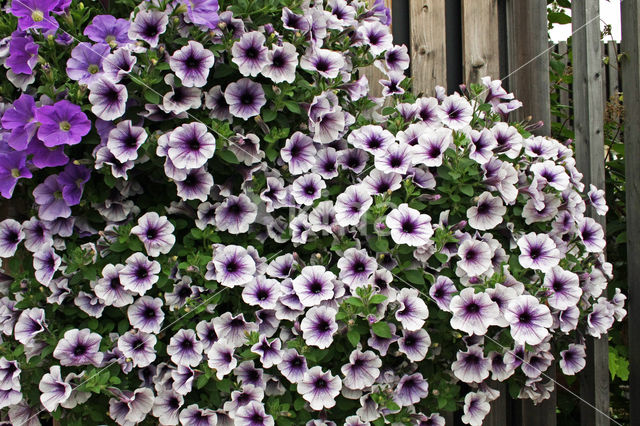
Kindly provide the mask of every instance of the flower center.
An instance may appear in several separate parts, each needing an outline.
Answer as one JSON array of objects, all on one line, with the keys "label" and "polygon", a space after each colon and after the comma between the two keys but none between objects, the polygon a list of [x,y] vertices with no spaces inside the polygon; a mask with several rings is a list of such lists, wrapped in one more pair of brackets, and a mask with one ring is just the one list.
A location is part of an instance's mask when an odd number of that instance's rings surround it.
[{"label": "flower center", "polygon": [[53,195],[55,199],[60,200],[64,199],[63,198],[63,196],[62,191],[55,191]]},{"label": "flower center", "polygon": [[59,124],[60,131],[61,130],[67,132],[70,130],[71,126],[71,124],[67,121],[61,121]]},{"label": "flower center", "polygon": [[94,74],[98,73],[99,69],[99,66],[96,64],[90,64],[87,69],[89,73]]},{"label": "flower center", "polygon": [[20,170],[18,168],[14,168],[12,169],[11,170],[11,176],[16,179],[20,177]]},{"label": "flower center", "polygon": [[42,11],[38,10],[34,10],[31,15],[32,20],[35,22],[40,22],[44,20],[44,14]]},{"label": "flower center", "polygon": [[413,233],[415,229],[415,227],[413,223],[410,221],[408,220],[403,223],[402,224],[402,228],[403,232],[408,233]]},{"label": "flower center", "polygon": [[315,385],[316,388],[323,389],[327,387],[327,384],[325,380],[321,378],[320,378],[316,380]]},{"label": "flower center", "polygon": [[144,312],[144,317],[150,319],[152,319],[156,317],[156,315],[155,310],[151,308],[147,308]]},{"label": "flower center", "polygon": [[472,303],[468,305],[467,310],[468,312],[473,313],[477,313],[480,309],[479,307],[476,303]]},{"label": "flower center", "polygon": [[77,345],[73,352],[75,356],[81,356],[85,354],[87,350],[87,349],[84,345],[80,344],[78,345]]},{"label": "flower center", "polygon": [[186,67],[190,69],[196,69],[199,67],[200,61],[196,58],[192,56],[190,56],[186,59],[185,63]]},{"label": "flower center", "polygon": [[310,291],[314,294],[318,294],[322,292],[322,284],[316,281],[315,281],[311,284],[310,289]]},{"label": "flower center", "polygon": [[354,271],[360,273],[364,272],[365,270],[365,266],[362,262],[358,262],[354,264]]},{"label": "flower center", "polygon": [[518,318],[520,323],[529,323],[531,320],[531,316],[529,312],[524,312],[520,314]]}]

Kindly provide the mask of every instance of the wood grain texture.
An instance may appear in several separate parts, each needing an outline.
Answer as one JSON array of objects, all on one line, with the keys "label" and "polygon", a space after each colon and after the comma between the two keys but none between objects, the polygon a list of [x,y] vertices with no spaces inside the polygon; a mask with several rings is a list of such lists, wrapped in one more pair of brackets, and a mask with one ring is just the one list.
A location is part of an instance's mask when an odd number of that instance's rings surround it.
[{"label": "wood grain texture", "polygon": [[[622,30],[621,63],[622,89],[627,95],[624,99],[625,116],[630,119],[625,121],[624,137],[626,168],[626,196],[628,275],[628,324],[636,324],[640,323],[640,263],[639,259],[640,255],[640,168],[637,163],[640,156],[640,95],[640,0],[624,0],[621,4]],[[640,327],[629,327],[630,401],[632,401],[630,409],[630,424],[635,425],[640,424],[640,355]]]},{"label": "wood grain texture", "polygon": [[410,30],[413,89],[415,94],[434,94],[435,85],[447,86],[446,38],[447,34],[445,22],[445,0],[410,0]]},{"label": "wood grain texture", "polygon": [[490,403],[491,407],[490,411],[483,421],[483,426],[503,426],[510,423],[509,410],[509,406],[511,402],[506,384],[501,382],[494,382],[489,385],[500,392],[500,396],[495,400]]},{"label": "wood grain texture", "polygon": [[620,89],[619,84],[619,72],[618,68],[619,66],[617,56],[618,55],[617,48],[617,43],[614,41],[609,41],[607,44],[607,52],[608,62],[607,66],[608,72],[608,98],[615,96]]},{"label": "wood grain texture", "polygon": [[[604,166],[604,105],[602,49],[600,40],[599,15],[599,0],[585,0],[580,2],[572,2],[573,52],[573,71],[574,117],[575,143],[577,166],[584,175],[583,181],[586,185],[593,184],[604,190],[605,177]],[[599,339],[587,338],[587,365],[580,375],[580,389],[581,397],[602,412],[609,413],[609,380],[607,335]],[[599,413],[584,402],[581,406],[581,424],[587,426],[600,426],[609,425],[609,420],[607,416]],[[596,216],[590,207],[586,212],[604,226],[604,217]]]},{"label": "wood grain texture", "polygon": [[[561,61],[565,66],[565,74],[569,73],[569,68],[571,65],[569,61],[568,48],[566,41],[563,41],[558,44],[556,48],[558,54],[562,55]],[[563,82],[562,87],[559,93],[559,101],[561,105],[566,106],[571,106],[571,97],[570,99],[571,85],[567,82]],[[559,118],[560,122],[564,122],[565,128],[572,129],[572,121],[569,117],[569,119]],[[571,116],[571,111],[566,109],[564,110],[566,114]]]},{"label": "wood grain texture", "polygon": [[507,27],[509,54],[508,75],[502,80],[508,80],[509,88],[524,105],[509,118],[520,120],[530,117],[533,122],[543,121],[544,125],[535,131],[536,134],[549,135],[551,127],[550,97],[549,88],[549,57],[548,52],[546,0],[507,0]]},{"label": "wood grain texture", "polygon": [[482,77],[489,76],[493,79],[499,79],[500,67],[499,59],[500,55],[499,44],[498,0],[462,0],[463,60],[463,69],[464,83],[480,83]]},{"label": "wood grain texture", "polygon": [[[382,96],[382,87],[379,83],[379,79],[384,79],[386,78],[385,74],[376,67],[372,65],[363,69],[363,72],[366,76],[368,80],[370,89],[370,95],[377,97]],[[385,6],[391,9],[392,5],[392,0],[384,0]],[[369,0],[369,4],[373,6],[374,0]]]}]

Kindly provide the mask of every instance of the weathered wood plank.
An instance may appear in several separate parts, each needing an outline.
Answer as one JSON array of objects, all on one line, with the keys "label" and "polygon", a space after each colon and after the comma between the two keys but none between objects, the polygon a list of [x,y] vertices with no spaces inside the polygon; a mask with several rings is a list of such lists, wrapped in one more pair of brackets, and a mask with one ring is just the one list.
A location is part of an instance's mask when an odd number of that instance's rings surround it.
[{"label": "weathered wood plank", "polygon": [[414,93],[433,94],[436,85],[446,86],[447,78],[446,43],[447,35],[445,21],[445,0],[410,0],[410,20],[412,75]]},{"label": "weathered wood plank", "polygon": [[[621,2],[622,30],[621,64],[622,90],[629,95],[624,98],[625,117],[630,117],[625,121],[624,138],[625,147],[626,173],[627,255],[629,260],[628,265],[628,324],[638,324],[640,320],[640,283],[637,279],[640,275],[640,263],[637,259],[640,255],[640,168],[637,163],[640,153],[640,99],[638,95],[640,91],[640,0],[625,0]],[[640,424],[640,355],[640,327],[629,327],[630,401],[630,424],[635,425]]]},{"label": "weathered wood plank", "polygon": [[549,71],[546,0],[507,0],[507,27],[509,51],[509,75],[502,79],[508,80],[509,88],[524,104],[522,108],[516,111],[513,118],[518,119],[523,119],[530,116],[534,122],[543,121],[544,125],[535,132],[539,134],[546,135],[550,134],[550,125],[551,115],[550,110]]},{"label": "weathered wood plank", "polygon": [[[574,117],[575,142],[577,166],[584,175],[583,181],[586,185],[593,184],[604,190],[605,177],[604,166],[604,136],[603,72],[599,22],[599,0],[585,0],[580,2],[572,2],[573,50],[573,71]],[[607,335],[599,339],[587,338],[587,365],[580,375],[580,389],[581,397],[602,412],[608,413],[609,405],[609,383]],[[581,404],[581,424],[588,426],[602,426],[610,424],[608,417],[599,413],[587,404]],[[589,209],[589,213],[604,226],[604,217],[594,215]]]},{"label": "weathered wood plank", "polygon": [[[567,41],[563,41],[557,44],[557,53],[562,56],[560,60],[564,64],[565,68],[565,74],[567,73],[569,68],[571,65],[569,61]],[[565,106],[569,106],[571,101],[570,96],[571,85],[567,82],[563,82],[562,87],[559,91],[559,101],[561,105]],[[565,121],[565,128],[571,128],[571,119],[559,118],[561,122]],[[571,115],[570,111],[566,110],[567,115]]]},{"label": "weathered wood plank", "polygon": [[[522,411],[521,426],[547,426],[556,424],[556,414],[557,390],[552,392],[550,398],[536,405],[535,406],[531,400],[522,400]],[[543,380],[547,381],[549,378],[555,380],[556,374],[552,366],[546,372]]]},{"label": "weathered wood plank", "polygon": [[491,407],[490,411],[483,421],[483,426],[503,426],[510,423],[508,415],[509,408],[508,407],[511,402],[506,384],[500,382],[496,382],[489,385],[500,392],[500,396],[495,400],[490,403]]},{"label": "weathered wood plank", "polygon": [[499,56],[499,43],[498,0],[462,0],[463,75],[465,84],[480,83],[482,77],[489,76],[493,79],[499,78],[500,69]]},{"label": "weathered wood plank", "polygon": [[612,40],[607,43],[607,48],[608,66],[607,64],[609,78],[608,83],[608,99],[612,96],[616,95],[619,90],[619,76],[618,63],[617,54],[618,56],[617,47],[617,43]]},{"label": "weathered wood plank", "polygon": [[[369,83],[370,90],[370,94],[373,96],[378,97],[382,96],[382,87],[379,83],[379,80],[385,78],[385,74],[375,66],[372,65],[367,67],[362,71],[367,78]],[[392,6],[392,0],[384,0],[385,6],[391,10]],[[369,4],[372,5],[375,0],[369,0]]]}]

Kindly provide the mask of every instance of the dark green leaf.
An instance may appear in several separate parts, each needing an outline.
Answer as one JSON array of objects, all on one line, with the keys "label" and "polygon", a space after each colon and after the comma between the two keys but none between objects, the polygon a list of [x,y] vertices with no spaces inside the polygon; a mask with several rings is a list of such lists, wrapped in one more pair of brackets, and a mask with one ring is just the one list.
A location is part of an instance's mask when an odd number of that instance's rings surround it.
[{"label": "dark green leaf", "polygon": [[373,324],[371,328],[372,328],[373,333],[378,336],[384,338],[391,338],[391,331],[389,326],[387,322],[381,321],[383,322],[377,322]]}]

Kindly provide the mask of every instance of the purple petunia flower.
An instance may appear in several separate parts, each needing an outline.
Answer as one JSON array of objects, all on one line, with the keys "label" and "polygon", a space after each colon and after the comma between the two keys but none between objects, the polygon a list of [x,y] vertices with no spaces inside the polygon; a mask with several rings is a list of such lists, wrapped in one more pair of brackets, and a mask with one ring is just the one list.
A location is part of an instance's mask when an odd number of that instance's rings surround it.
[{"label": "purple petunia flower", "polygon": [[267,52],[265,64],[262,69],[261,72],[265,77],[270,78],[273,82],[278,83],[284,82],[293,83],[296,77],[296,70],[298,63],[298,54],[294,45],[284,41],[281,46],[274,46],[271,50]]},{"label": "purple petunia flower", "polygon": [[130,22],[126,19],[116,18],[110,15],[98,15],[93,18],[92,23],[85,27],[83,34],[96,43],[105,43],[114,48],[131,43],[133,41],[129,39],[128,33],[130,26]]},{"label": "purple petunia flower", "polygon": [[229,287],[243,286],[252,280],[256,271],[256,267],[254,259],[250,256],[245,248],[234,245],[229,245],[216,251],[213,261],[216,273],[216,279],[221,285]]},{"label": "purple petunia flower", "polygon": [[420,214],[418,210],[408,207],[408,204],[404,203],[399,205],[397,209],[392,210],[387,216],[385,222],[391,231],[391,235],[394,241],[398,244],[406,244],[412,246],[419,247],[429,243],[430,239],[434,232],[431,223],[431,217],[426,214]]},{"label": "purple petunia flower", "polygon": [[218,28],[219,18],[218,14],[219,8],[219,4],[217,0],[190,0],[185,2],[187,6],[187,14],[190,21],[197,25],[203,26],[209,29],[214,30]]},{"label": "purple petunia flower", "polygon": [[201,167],[205,165],[209,159],[213,157],[215,151],[216,143],[215,137],[210,133],[205,125],[201,123],[196,122],[192,123],[184,124],[170,133],[167,155],[171,160],[175,167],[183,169],[192,169]]},{"label": "purple petunia flower", "polygon": [[466,288],[457,295],[452,298],[450,306],[453,316],[450,321],[452,328],[463,331],[469,334],[483,335],[486,334],[488,327],[494,324],[500,313],[497,303],[491,300],[489,296],[483,292],[477,294],[473,288]]},{"label": "purple petunia flower", "polygon": [[7,199],[11,198],[16,185],[19,179],[24,178],[31,178],[32,174],[26,166],[26,158],[27,156],[25,152],[0,153],[0,195]]},{"label": "purple petunia flower", "polygon": [[49,175],[45,181],[36,187],[33,192],[34,201],[39,205],[38,216],[43,220],[54,220],[59,217],[66,218],[71,215],[71,209],[63,196],[64,189],[57,175]]},{"label": "purple petunia flower", "polygon": [[394,400],[401,406],[410,406],[417,403],[422,399],[429,395],[428,389],[429,389],[427,382],[419,372],[411,375],[406,375],[401,378],[394,392]]},{"label": "purple petunia flower", "polygon": [[20,31],[15,31],[11,36],[11,40],[9,46],[9,55],[5,61],[5,66],[11,69],[12,73],[31,75],[38,60],[38,55],[39,45],[34,42],[33,38],[29,36],[25,33]]},{"label": "purple petunia flower", "polygon": [[128,93],[125,85],[116,83],[107,77],[98,77],[87,85],[90,91],[89,96],[89,101],[92,105],[91,111],[99,118],[106,121],[110,121],[120,117],[125,113],[127,98],[128,100]]},{"label": "purple petunia flower", "polygon": [[305,341],[307,345],[315,346],[321,349],[325,349],[329,347],[333,341],[333,336],[338,328],[335,318],[337,313],[335,309],[324,306],[316,306],[309,309],[306,314],[305,318],[301,321],[300,326]]},{"label": "purple petunia flower", "polygon": [[91,123],[80,107],[66,100],[61,100],[52,105],[45,105],[35,110],[35,118],[40,124],[37,134],[38,138],[48,147],[51,148],[61,145],[73,145],[77,144],[81,141],[82,137],[89,133],[91,127]]},{"label": "purple petunia flower", "polygon": [[400,321],[404,329],[411,331],[421,329],[429,315],[429,312],[426,304],[419,296],[418,290],[413,289],[403,288],[397,296],[396,300],[400,305],[395,314],[395,318]]},{"label": "purple petunia flower", "polygon": [[168,17],[166,13],[155,10],[151,11],[147,10],[142,10],[137,13],[133,22],[132,22],[128,32],[128,37],[132,40],[144,40],[154,49],[158,44],[160,35],[165,32],[168,22]]},{"label": "purple petunia flower", "polygon": [[280,155],[283,161],[287,163],[291,174],[296,175],[307,172],[313,167],[316,162],[316,148],[314,147],[313,140],[308,136],[298,131],[293,134],[290,138],[286,140],[285,145],[280,152]]},{"label": "purple petunia flower", "polygon": [[10,108],[6,109],[2,117],[0,122],[3,128],[11,131],[10,135],[7,140],[8,145],[17,151],[21,151],[25,149],[36,134],[39,126],[38,122],[34,120],[35,116],[35,101],[32,96],[23,93],[12,103]]},{"label": "purple petunia flower", "polygon": [[149,212],[138,218],[138,225],[131,229],[131,234],[136,235],[142,241],[149,256],[153,257],[157,257],[161,254],[167,254],[173,246],[176,240],[173,232],[175,228],[168,220],[166,216],[160,216],[155,212]]},{"label": "purple petunia flower", "polygon": [[58,5],[59,1],[45,0],[20,0],[11,3],[10,13],[18,18],[18,28],[24,31],[29,29],[54,30],[58,28],[58,22],[48,14],[54,12]]},{"label": "purple petunia flower", "polygon": [[163,304],[162,300],[159,298],[153,298],[149,296],[142,296],[135,301],[133,305],[128,308],[127,313],[130,324],[135,328],[143,332],[150,333],[159,333],[165,315],[161,308]]},{"label": "purple petunia flower", "polygon": [[58,180],[62,187],[62,196],[67,205],[71,206],[79,204],[82,197],[84,186],[89,179],[91,174],[90,170],[84,166],[71,163],[68,163],[63,172],[58,175]]},{"label": "purple petunia flower", "polygon": [[30,142],[26,152],[28,155],[32,155],[31,162],[35,167],[42,169],[41,168],[62,166],[68,163],[69,159],[64,152],[64,145],[53,148],[47,147],[43,142],[36,138],[34,138]]},{"label": "purple petunia flower", "polygon": [[355,248],[349,248],[344,253],[343,257],[340,258],[337,265],[340,270],[339,278],[347,285],[352,288],[367,286],[369,281],[369,277],[374,273],[378,265],[374,258],[369,257],[367,251],[364,249],[359,250]]},{"label": "purple petunia flower", "polygon": [[377,21],[364,21],[358,28],[358,33],[362,40],[363,44],[369,47],[369,50],[373,55],[375,57],[392,48],[393,46],[393,38],[390,31],[389,26]]},{"label": "purple petunia flower", "polygon": [[349,357],[349,362],[341,367],[341,371],[345,376],[343,383],[345,387],[354,390],[361,390],[373,385],[380,373],[379,369],[382,365],[382,360],[373,352],[368,350],[364,352],[357,349],[352,351]]},{"label": "purple petunia flower", "polygon": [[555,242],[546,234],[538,234],[531,232],[518,239],[517,244],[520,250],[519,263],[525,268],[537,269],[545,272],[558,265],[560,258],[560,253],[556,246]]},{"label": "purple petunia flower", "polygon": [[77,329],[73,329],[66,331],[63,338],[57,344],[52,356],[60,361],[61,365],[66,366],[78,366],[91,364],[97,367],[101,365],[104,353],[99,352],[99,348],[102,338],[98,333],[93,333],[87,328],[81,330]]},{"label": "purple petunia flower", "polygon": [[81,84],[89,85],[101,77],[103,68],[102,67],[103,61],[110,53],[110,49],[109,45],[103,43],[93,44],[86,42],[81,42],[71,51],[71,56],[67,61],[67,66],[66,71],[69,78],[73,80],[77,81]]},{"label": "purple petunia flower", "polygon": [[260,110],[266,103],[266,99],[262,85],[247,78],[243,78],[228,85],[224,93],[224,97],[229,107],[229,112],[234,116],[247,120],[252,117],[260,114]]},{"label": "purple petunia flower", "polygon": [[369,159],[369,155],[366,151],[359,149],[355,148],[351,149],[340,150],[337,154],[337,162],[343,169],[347,169],[352,171],[357,174],[360,174],[364,169]]},{"label": "purple petunia flower", "polygon": [[[265,36],[260,32],[256,31],[252,31],[243,34],[241,38],[232,45],[232,60],[239,68],[239,72],[246,77],[256,77],[269,62],[267,55],[269,51],[265,45]],[[295,47],[293,51],[295,52]]]},{"label": "purple petunia flower", "polygon": [[343,227],[350,225],[357,225],[360,221],[360,219],[373,204],[373,199],[366,191],[361,189],[358,185],[351,185],[341,194],[337,196],[335,206],[336,218],[339,225]]},{"label": "purple petunia flower", "polygon": [[564,374],[569,375],[574,375],[582,370],[586,365],[586,353],[584,345],[576,344],[569,344],[568,348],[560,352],[560,358],[559,364]]},{"label": "purple petunia flower", "polygon": [[310,405],[313,410],[319,411],[325,408],[330,408],[334,407],[336,403],[335,398],[340,392],[342,385],[340,378],[332,375],[330,371],[323,372],[320,366],[315,366],[307,371],[304,375],[303,380],[298,383],[297,390]]},{"label": "purple petunia flower", "polygon": [[196,41],[190,40],[187,46],[183,47],[172,55],[169,60],[170,68],[181,81],[183,86],[188,87],[201,87],[206,84],[210,69],[213,67],[215,59],[213,53],[209,50],[204,48],[202,44]]},{"label": "purple petunia flower", "polygon": [[142,253],[137,252],[127,258],[125,266],[119,273],[120,280],[124,289],[138,295],[144,295],[158,280],[158,274],[161,269],[160,264],[156,261],[151,261]]},{"label": "purple petunia flower", "polygon": [[141,331],[129,331],[118,338],[117,346],[124,356],[131,359],[131,361],[135,367],[142,368],[151,365],[156,358],[156,352],[154,348],[157,341],[156,335],[146,333]]},{"label": "purple petunia flower", "polygon": [[230,196],[221,204],[215,209],[215,220],[217,229],[221,231],[226,231],[232,234],[236,234],[245,233],[249,230],[249,226],[254,222],[257,216],[257,206],[253,203],[249,197],[244,194],[237,196]]},{"label": "purple petunia flower", "polygon": [[193,330],[187,329],[180,329],[175,335],[171,337],[169,345],[167,347],[167,353],[175,364],[179,366],[188,366],[195,367],[201,362],[203,346],[201,342],[196,339],[196,334]]},{"label": "purple petunia flower", "polygon": [[455,376],[460,380],[466,383],[481,383],[489,377],[491,362],[489,359],[485,358],[482,348],[478,345],[473,345],[468,347],[466,352],[458,351],[456,355],[456,361],[452,363],[451,368]]},{"label": "purple petunia flower", "polygon": [[323,300],[331,300],[334,296],[334,286],[333,281],[337,277],[331,272],[326,270],[324,266],[318,265],[307,266],[302,269],[301,274],[293,280],[292,284],[295,292],[299,299],[301,304],[306,307],[318,306]]}]

